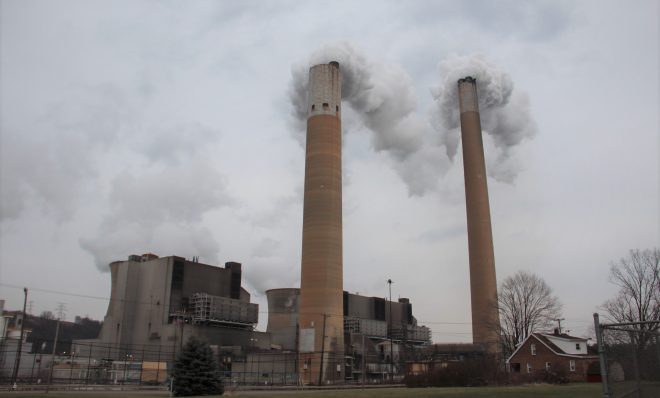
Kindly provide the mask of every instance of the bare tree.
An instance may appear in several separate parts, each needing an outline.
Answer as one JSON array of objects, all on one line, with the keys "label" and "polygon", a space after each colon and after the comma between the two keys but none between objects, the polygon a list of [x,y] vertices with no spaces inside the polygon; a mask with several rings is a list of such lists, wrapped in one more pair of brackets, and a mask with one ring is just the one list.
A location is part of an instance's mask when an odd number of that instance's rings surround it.
[{"label": "bare tree", "polygon": [[[636,249],[629,252],[628,256],[621,259],[611,264],[610,273],[610,281],[620,288],[616,297],[607,301],[603,305],[609,319],[614,322],[619,323],[660,321],[660,250],[656,248],[643,250]],[[655,332],[660,330],[660,323],[649,323],[630,326],[640,332],[628,335],[640,348],[644,347],[651,335],[643,332]]]},{"label": "bare tree", "polygon": [[51,320],[55,319],[55,316],[52,311],[46,310],[44,311],[42,311],[40,315],[40,318],[44,319]]},{"label": "bare tree", "polygon": [[499,287],[497,304],[500,317],[500,332],[504,354],[507,358],[523,340],[532,333],[540,330],[549,328],[553,321],[560,316],[562,306],[557,297],[552,294],[552,290],[543,279],[534,274],[520,271],[518,273],[505,279]]}]

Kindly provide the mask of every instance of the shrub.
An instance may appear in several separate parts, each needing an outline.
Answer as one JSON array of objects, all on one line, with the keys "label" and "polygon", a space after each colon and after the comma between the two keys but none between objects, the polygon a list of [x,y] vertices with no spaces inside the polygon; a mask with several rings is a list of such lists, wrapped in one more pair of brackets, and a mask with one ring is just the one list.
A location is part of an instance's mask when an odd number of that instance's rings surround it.
[{"label": "shrub", "polygon": [[172,374],[173,380],[173,392],[175,396],[216,395],[221,395],[224,391],[218,365],[209,346],[193,337],[191,337],[185,345],[176,360]]},{"label": "shrub", "polygon": [[498,370],[497,362],[487,357],[483,358],[467,359],[463,361],[449,362],[444,364],[440,364],[425,374],[415,375],[407,375],[404,380],[407,387],[458,387],[483,386],[497,384],[501,383],[504,375]]}]

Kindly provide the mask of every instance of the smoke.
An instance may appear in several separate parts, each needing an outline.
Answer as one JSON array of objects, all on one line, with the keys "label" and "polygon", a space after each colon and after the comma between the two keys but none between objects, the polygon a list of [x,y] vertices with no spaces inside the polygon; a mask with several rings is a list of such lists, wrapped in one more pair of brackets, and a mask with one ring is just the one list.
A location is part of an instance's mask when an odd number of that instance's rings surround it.
[{"label": "smoke", "polygon": [[342,73],[342,97],[358,116],[359,120],[371,133],[371,145],[376,152],[386,152],[393,161],[395,169],[407,184],[411,194],[423,194],[427,185],[433,185],[433,181],[428,181],[428,176],[422,176],[424,182],[418,181],[411,167],[418,162],[410,157],[419,151],[424,145],[432,127],[417,116],[417,104],[411,79],[401,67],[370,61],[346,42],[335,45],[327,45],[311,55],[306,63],[293,68],[289,96],[292,103],[296,137],[302,143],[304,139],[305,123],[307,116],[307,92],[309,68],[314,65],[338,60]]},{"label": "smoke", "polygon": [[401,67],[372,61],[345,42],[334,45],[327,45],[312,54],[306,63],[293,68],[289,96],[292,103],[296,137],[303,144],[307,109],[307,99],[308,71],[311,66],[338,60],[342,73],[342,98],[358,116],[359,120],[371,133],[371,145],[376,152],[384,152],[390,157],[394,169],[405,183],[411,196],[421,196],[430,191],[436,190],[439,181],[450,168],[457,152],[460,138],[457,80],[468,75],[477,78],[478,89],[483,131],[493,138],[497,154],[489,157],[489,174],[500,181],[513,182],[518,172],[518,165],[511,157],[512,149],[525,139],[534,135],[535,129],[529,110],[529,99],[525,93],[514,93],[512,80],[509,75],[478,56],[462,57],[454,56],[440,63],[440,85],[430,90],[437,105],[432,109],[430,120],[420,117],[411,79]]},{"label": "smoke", "polygon": [[134,160],[125,162],[114,174],[103,201],[105,213],[95,233],[78,239],[80,247],[91,254],[98,269],[107,272],[109,262],[126,258],[127,255],[151,252],[161,255],[199,256],[203,261],[218,263],[220,248],[211,231],[205,227],[205,216],[215,210],[236,204],[228,191],[226,178],[214,161],[214,146],[219,140],[220,132],[199,123],[179,123],[170,125],[154,125],[139,130],[125,145],[131,150],[123,155]]},{"label": "smoke", "polygon": [[536,127],[531,116],[529,98],[526,93],[515,91],[512,79],[508,74],[479,55],[459,56],[454,55],[440,63],[439,68],[441,79],[440,85],[431,91],[436,102],[437,108],[434,114],[434,124],[440,135],[440,142],[445,146],[448,157],[453,160],[457,151],[460,138],[460,121],[458,105],[457,81],[461,78],[468,76],[476,78],[482,130],[493,140],[497,153],[490,157],[488,171],[489,175],[497,180],[512,183],[520,170],[515,160],[511,158],[513,149],[525,139],[535,136]]},{"label": "smoke", "polygon": [[71,220],[99,171],[97,159],[111,147],[117,144],[129,126],[135,122],[136,116],[134,111],[142,104],[122,90],[108,85],[99,85],[93,89],[85,88],[67,93],[66,100],[58,101],[39,112],[33,109],[9,112],[0,119],[1,142],[0,149],[0,177],[2,181],[0,192],[0,221],[18,219],[26,208],[36,205],[46,214],[50,215],[60,224]]}]

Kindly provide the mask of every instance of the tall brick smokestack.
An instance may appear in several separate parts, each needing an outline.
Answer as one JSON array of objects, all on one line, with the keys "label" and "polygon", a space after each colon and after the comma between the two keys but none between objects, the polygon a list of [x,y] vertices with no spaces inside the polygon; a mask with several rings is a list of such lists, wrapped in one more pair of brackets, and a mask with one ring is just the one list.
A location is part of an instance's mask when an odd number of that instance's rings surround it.
[{"label": "tall brick smokestack", "polygon": [[322,384],[333,381],[344,381],[343,306],[342,198],[341,129],[341,74],[337,61],[311,67],[309,72],[305,178],[299,321],[300,335],[299,339],[301,352],[299,377],[304,384]]},{"label": "tall brick smokestack", "polygon": [[458,86],[466,200],[469,256],[473,342],[485,345],[489,352],[499,351],[498,337],[499,315],[496,307],[497,293],[497,286],[491,223],[484,153],[478,103],[476,79],[468,77],[458,80]]}]

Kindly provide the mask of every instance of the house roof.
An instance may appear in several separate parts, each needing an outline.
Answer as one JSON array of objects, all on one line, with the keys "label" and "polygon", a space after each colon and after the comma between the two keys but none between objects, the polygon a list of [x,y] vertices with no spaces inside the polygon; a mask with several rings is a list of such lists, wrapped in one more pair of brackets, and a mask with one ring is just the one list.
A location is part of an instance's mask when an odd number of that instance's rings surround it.
[{"label": "house roof", "polygon": [[558,334],[548,334],[538,333],[538,335],[545,336],[550,336],[555,338],[559,338],[564,340],[575,341],[586,342],[588,339],[572,336],[569,335],[564,333]]},{"label": "house roof", "polygon": [[599,358],[597,356],[586,354],[571,354],[567,353],[551,341],[548,337],[552,337],[570,341],[586,342],[587,339],[566,335],[568,334],[548,335],[541,333],[532,333],[523,341],[509,357],[506,362],[508,363],[518,352],[525,344],[530,339],[534,339],[544,345],[556,355],[565,357],[578,358]]}]

